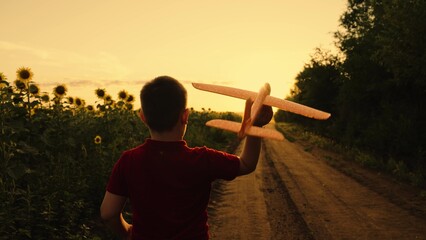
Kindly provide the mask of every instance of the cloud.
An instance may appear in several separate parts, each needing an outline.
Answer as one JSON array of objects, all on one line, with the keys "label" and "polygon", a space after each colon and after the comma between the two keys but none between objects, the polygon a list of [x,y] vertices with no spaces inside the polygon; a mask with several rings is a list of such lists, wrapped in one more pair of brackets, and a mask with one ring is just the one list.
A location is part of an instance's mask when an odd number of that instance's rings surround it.
[{"label": "cloud", "polygon": [[8,52],[19,51],[26,52],[37,57],[41,59],[46,59],[48,56],[48,52],[41,50],[32,48],[25,45],[9,42],[4,41],[0,41],[0,51],[4,51]]},{"label": "cloud", "polygon": [[198,83],[202,83],[218,85],[222,85],[224,86],[229,85],[233,85],[234,83],[234,81],[205,81],[189,80],[184,80],[180,81],[184,84],[186,84],[190,85],[195,82]]},{"label": "cloud", "polygon": [[127,76],[130,71],[121,61],[118,57],[105,51],[101,51],[96,53],[81,53],[59,49],[47,48],[40,49],[23,43],[15,43],[4,41],[0,41],[0,54],[2,57],[0,60],[0,66],[21,66],[22,62],[31,63],[31,67],[39,69],[42,74],[39,74],[51,78],[52,76],[58,79],[62,79],[67,78],[76,79],[80,78],[85,79],[94,79],[98,78],[113,79],[118,79]]},{"label": "cloud", "polygon": [[79,79],[66,79],[62,82],[46,82],[38,84],[42,87],[52,87],[56,86],[60,84],[64,84],[68,86],[77,88],[80,87],[89,87],[87,88],[94,87],[112,87],[110,86],[119,87],[127,87],[131,86],[140,87],[145,84],[149,80],[99,80]]}]

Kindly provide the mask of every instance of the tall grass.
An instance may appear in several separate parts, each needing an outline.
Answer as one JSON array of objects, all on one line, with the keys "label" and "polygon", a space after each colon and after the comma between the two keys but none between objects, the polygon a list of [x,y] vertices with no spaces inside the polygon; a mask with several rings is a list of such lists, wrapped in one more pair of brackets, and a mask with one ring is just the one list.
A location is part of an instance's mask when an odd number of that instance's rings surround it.
[{"label": "tall grass", "polygon": [[[94,91],[99,99],[96,106],[85,105],[84,99],[66,97],[67,88],[62,85],[55,87],[52,93],[42,93],[38,87],[32,80],[32,71],[28,68],[21,68],[17,70],[18,80],[11,83],[0,73],[0,125],[1,129],[0,144],[0,239],[109,239],[110,235],[104,229],[99,220],[99,207],[112,166],[124,150],[141,144],[150,133],[138,118],[137,111],[133,110],[133,96],[120,92],[116,101],[101,88]],[[204,145],[216,148],[224,149],[237,140],[234,135],[205,127],[204,123],[212,118],[239,118],[232,113],[219,113],[208,111],[198,112],[194,111],[191,116],[186,139],[189,146]]]}]

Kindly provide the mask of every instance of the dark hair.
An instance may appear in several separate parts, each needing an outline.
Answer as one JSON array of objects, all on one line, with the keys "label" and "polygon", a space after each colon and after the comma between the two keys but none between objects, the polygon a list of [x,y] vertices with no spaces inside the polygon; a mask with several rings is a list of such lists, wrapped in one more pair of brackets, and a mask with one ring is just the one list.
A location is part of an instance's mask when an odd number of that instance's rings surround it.
[{"label": "dark hair", "polygon": [[142,109],[148,127],[155,131],[160,132],[169,131],[173,129],[177,122],[181,113],[185,110],[187,101],[187,94],[186,90],[182,84],[174,78],[167,76],[160,76],[145,84],[140,93],[140,97]]}]

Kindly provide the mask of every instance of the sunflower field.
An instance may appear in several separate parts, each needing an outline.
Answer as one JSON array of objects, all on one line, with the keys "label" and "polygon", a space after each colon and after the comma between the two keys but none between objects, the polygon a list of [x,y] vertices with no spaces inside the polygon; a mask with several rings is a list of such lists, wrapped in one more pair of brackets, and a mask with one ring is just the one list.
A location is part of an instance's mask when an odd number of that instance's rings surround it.
[{"label": "sunflower field", "polygon": [[[133,109],[134,96],[130,95],[124,90],[120,91],[115,101],[104,89],[98,88],[94,92],[98,98],[96,106],[86,105],[84,100],[77,97],[67,97],[67,88],[64,84],[56,86],[52,93],[42,92],[33,79],[34,75],[30,68],[22,67],[17,70],[17,79],[10,83],[4,74],[0,72],[0,126],[1,130],[0,143],[0,239],[107,239],[111,237],[100,221],[99,208],[104,194],[107,181],[112,167],[123,151],[141,144],[149,134],[148,130],[139,119],[137,110]],[[238,142],[236,135],[211,128],[205,127],[205,122],[213,118],[220,118],[239,121],[240,117],[233,113],[220,113],[202,109],[204,111],[192,111],[185,139],[189,146],[207,146],[227,151]]]}]

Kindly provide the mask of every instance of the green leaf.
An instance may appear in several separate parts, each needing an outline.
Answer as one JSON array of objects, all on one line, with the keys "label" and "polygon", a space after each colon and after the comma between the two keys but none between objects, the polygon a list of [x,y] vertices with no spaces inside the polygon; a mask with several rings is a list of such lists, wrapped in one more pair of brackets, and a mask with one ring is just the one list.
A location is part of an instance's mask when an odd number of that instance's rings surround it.
[{"label": "green leaf", "polygon": [[36,148],[29,145],[22,141],[21,140],[18,144],[18,149],[22,151],[23,153],[27,153],[33,155],[37,155],[39,154],[39,150]]},{"label": "green leaf", "polygon": [[7,170],[7,174],[12,178],[16,180],[20,179],[25,173],[26,169],[26,168],[23,164],[19,163],[15,163],[14,165],[10,166],[9,167]]},{"label": "green leaf", "polygon": [[17,230],[19,231],[18,232],[23,235],[24,235],[29,238],[31,238],[31,234],[30,230],[21,228]]}]

